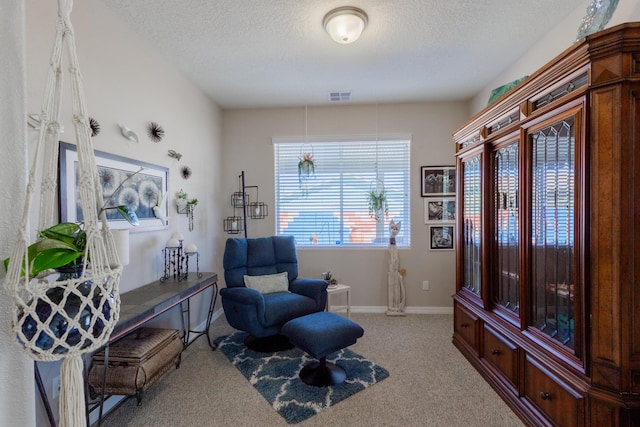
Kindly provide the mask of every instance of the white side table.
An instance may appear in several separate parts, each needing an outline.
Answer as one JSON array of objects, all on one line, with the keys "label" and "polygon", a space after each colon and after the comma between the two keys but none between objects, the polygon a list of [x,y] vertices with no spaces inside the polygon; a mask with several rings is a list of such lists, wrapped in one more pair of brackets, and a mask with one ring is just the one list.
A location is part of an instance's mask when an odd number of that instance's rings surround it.
[{"label": "white side table", "polygon": [[347,316],[350,320],[351,309],[350,304],[350,286],[342,284],[338,284],[336,285],[332,285],[327,288],[327,308],[326,306],[327,311],[331,311],[330,303],[331,295],[342,293],[346,293],[347,303],[346,307],[340,306],[333,308],[336,310],[346,310]]}]

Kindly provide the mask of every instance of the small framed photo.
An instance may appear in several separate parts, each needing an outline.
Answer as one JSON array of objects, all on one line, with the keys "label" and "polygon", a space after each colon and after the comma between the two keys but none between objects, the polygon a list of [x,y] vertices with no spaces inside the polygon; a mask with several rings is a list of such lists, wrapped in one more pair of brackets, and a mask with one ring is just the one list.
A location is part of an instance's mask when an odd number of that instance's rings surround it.
[{"label": "small framed photo", "polygon": [[456,187],[456,170],[455,166],[421,166],[421,197],[440,196],[451,196],[455,195]]},{"label": "small framed photo", "polygon": [[454,197],[429,197],[424,199],[424,224],[435,223],[446,223],[455,222],[456,202]]},{"label": "small framed photo", "polygon": [[454,250],[454,243],[455,239],[454,230],[454,225],[445,225],[441,226],[429,226],[429,236],[430,240],[429,245],[429,249],[432,250],[444,251],[449,250]]}]

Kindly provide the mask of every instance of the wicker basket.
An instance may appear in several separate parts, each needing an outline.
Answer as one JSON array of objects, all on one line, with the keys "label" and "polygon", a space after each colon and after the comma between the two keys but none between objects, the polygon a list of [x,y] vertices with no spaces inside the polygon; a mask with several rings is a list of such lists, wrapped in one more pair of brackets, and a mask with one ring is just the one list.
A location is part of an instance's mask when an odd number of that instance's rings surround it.
[{"label": "wicker basket", "polygon": [[[178,331],[171,329],[160,329],[143,327],[126,336],[109,347],[108,366],[104,387],[105,395],[121,395],[136,396],[137,404],[140,405],[145,391],[174,365],[179,368],[183,344]],[[93,364],[89,372],[88,381],[93,399],[101,393],[103,383],[105,351],[103,350],[93,355]]]}]

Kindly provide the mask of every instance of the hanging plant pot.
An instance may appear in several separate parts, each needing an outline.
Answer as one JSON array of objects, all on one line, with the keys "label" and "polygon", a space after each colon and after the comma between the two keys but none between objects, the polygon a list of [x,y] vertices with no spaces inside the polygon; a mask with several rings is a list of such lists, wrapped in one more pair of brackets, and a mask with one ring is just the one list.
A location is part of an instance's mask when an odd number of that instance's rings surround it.
[{"label": "hanging plant pot", "polygon": [[[90,279],[79,283],[75,282],[71,287],[68,281],[81,278],[82,272],[82,264],[59,267],[60,276],[57,281],[62,283],[47,290],[44,295],[33,300],[18,313],[18,320],[22,334],[17,335],[22,344],[30,343],[33,352],[33,345],[44,352],[49,351],[59,355],[65,354],[77,346],[82,349],[87,347],[93,342],[92,338],[99,338],[105,330],[105,322],[111,322],[114,305],[113,294],[104,299],[101,288],[94,286]],[[63,342],[52,349],[56,339]],[[37,324],[41,324],[40,331]]]},{"label": "hanging plant pot", "polygon": [[312,153],[305,153],[300,159],[298,166],[298,170],[299,180],[302,181],[309,178],[315,174],[315,165]]},{"label": "hanging plant pot", "polygon": [[[63,359],[60,370],[59,425],[66,426],[84,425],[86,409],[82,355],[96,350],[107,341],[118,319],[120,301],[118,289],[123,270],[108,225],[91,136],[90,121],[85,105],[84,93],[71,16],[73,0],[58,0],[55,37],[45,87],[38,142],[29,176],[20,230],[8,262],[4,286],[12,305],[12,326],[18,342],[31,358],[42,361]],[[58,223],[57,218],[56,186],[47,184],[55,181],[57,173],[55,165],[42,159],[55,159],[59,139],[63,75],[66,69],[71,70],[71,114],[74,124],[78,157],[76,173],[78,178],[77,199],[82,210],[86,243],[84,253],[85,262],[90,259],[93,267],[76,278],[58,281],[52,284],[39,277],[31,277],[28,271],[35,263],[35,255],[28,250],[29,218],[33,218],[31,204],[35,188],[40,190],[37,230],[42,231]],[[69,65],[63,65],[63,54],[66,50]],[[38,244],[55,239],[41,238],[33,244]],[[70,263],[66,261],[57,266]]]},{"label": "hanging plant pot", "polygon": [[299,182],[302,188],[307,180],[315,174],[315,161],[313,152],[313,148],[311,144],[305,144],[301,147],[298,166]]},{"label": "hanging plant pot", "polygon": [[379,191],[372,189],[368,192],[369,213],[370,217],[378,221],[385,215],[385,217],[388,213],[388,205],[384,188]]}]

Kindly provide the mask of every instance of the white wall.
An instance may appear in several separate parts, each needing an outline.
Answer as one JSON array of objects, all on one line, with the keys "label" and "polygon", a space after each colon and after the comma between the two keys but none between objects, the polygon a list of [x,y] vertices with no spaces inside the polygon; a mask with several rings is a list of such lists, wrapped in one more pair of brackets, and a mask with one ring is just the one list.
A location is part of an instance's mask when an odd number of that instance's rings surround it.
[{"label": "white wall", "polygon": [[[167,230],[155,232],[138,232],[132,227],[130,252],[132,263],[124,268],[121,291],[126,291],[160,277],[162,266],[161,250],[172,232],[179,231],[185,235],[185,241],[195,243],[201,251],[200,267],[206,271],[213,271],[215,264],[214,240],[220,228],[216,212],[217,173],[220,159],[219,152],[220,112],[216,105],[145,42],[104,4],[96,0],[76,1],[71,17],[74,25],[89,115],[100,122],[102,131],[93,139],[94,147],[99,150],[170,168],[170,225]],[[28,0],[27,5],[27,104],[29,113],[38,113],[42,102],[55,27],[56,3]],[[186,215],[177,215],[174,202],[175,194],[182,188],[199,202],[195,214],[195,230],[189,233]],[[145,127],[151,121],[159,122],[165,130],[165,138],[159,143],[150,142]],[[62,124],[66,130],[60,139],[73,143],[73,128],[69,104],[63,110]],[[136,144],[123,138],[118,127],[119,122],[137,132],[140,142]],[[185,165],[192,169],[192,177],[188,180],[181,178],[180,167]],[[180,162],[167,155],[169,148],[184,154]],[[35,131],[29,131],[31,145],[37,136]]]},{"label": "white wall", "polygon": [[[473,98],[470,104],[470,111],[472,115],[486,107],[491,91],[495,88],[524,76],[530,75],[568,48],[575,42],[578,29],[586,12],[587,8],[593,0],[586,0],[566,17],[560,24],[550,31],[542,38],[519,60],[506,70],[498,75],[492,82]],[[605,28],[611,27],[626,22],[640,21],[640,0],[620,0],[611,19]]]},{"label": "white wall", "polygon": [[[0,260],[11,255],[11,247],[5,242],[14,241],[17,237],[17,225],[21,222],[26,182],[26,133],[24,115],[26,111],[25,86],[24,17],[24,4],[20,2],[1,2],[0,7],[0,50],[3,59],[0,63],[0,92],[2,99],[0,103],[0,127],[3,131],[3,137],[0,143],[3,153],[0,157],[0,200],[4,209],[0,220]],[[35,426],[35,405],[33,379],[33,362],[14,343],[15,338],[11,328],[12,308],[8,295],[3,285],[0,289],[0,339],[3,343],[0,348],[0,426]],[[0,267],[0,282],[4,282],[5,270]]]},{"label": "white wall", "polygon": [[[407,270],[405,278],[408,306],[423,309],[435,307],[446,310],[452,306],[451,296],[455,290],[455,252],[433,252],[428,250],[427,228],[423,220],[423,200],[420,196],[420,165],[455,165],[451,132],[466,119],[467,106],[463,103],[451,102],[446,103],[384,104],[378,106],[379,134],[409,134],[413,136],[411,147],[411,249],[400,251],[400,265]],[[305,136],[305,107],[296,108],[229,110],[223,111],[223,208],[223,216],[231,215],[230,196],[237,188],[237,177],[244,169],[247,185],[259,185],[260,196],[269,206],[270,216],[262,220],[248,220],[248,237],[257,237],[275,234],[274,201],[274,160],[272,136]],[[321,272],[330,270],[341,282],[352,285],[352,304],[358,306],[387,308],[387,249],[302,248],[298,250],[300,277],[320,277]],[[312,136],[331,135],[373,135],[376,129],[376,105],[348,105],[348,106],[308,107],[308,134]],[[422,291],[422,280],[430,280],[430,291]],[[221,238],[219,253],[224,249]]]},{"label": "white wall", "polygon": [[[221,220],[216,202],[219,198],[221,113],[216,105],[164,58],[159,55],[128,26],[99,0],[75,1],[71,17],[75,30],[78,54],[89,115],[101,123],[101,132],[93,140],[95,149],[170,168],[170,227],[163,231],[132,232],[130,246],[131,262],[124,269],[119,290],[123,292],[158,279],[162,273],[163,261],[161,249],[173,231],[184,233],[186,243],[193,242],[200,248],[200,271],[215,271]],[[27,112],[39,113],[43,98],[49,59],[53,43],[57,5],[56,1],[26,0],[26,36]],[[195,229],[190,233],[186,216],[177,214],[174,202],[176,192],[182,189],[200,201],[195,212]],[[65,129],[62,140],[75,143],[69,103],[68,77],[61,121]],[[194,298],[191,305],[193,326],[204,320],[210,292],[205,292],[201,298]],[[151,121],[159,122],[165,130],[165,138],[159,143],[150,142],[145,127]],[[45,384],[50,389],[51,378],[58,375],[58,363],[39,363]],[[120,135],[119,122],[138,132],[140,144],[131,143]],[[161,318],[157,324],[179,327],[179,309]],[[10,176],[23,176],[25,169],[20,161],[13,161],[7,172]],[[46,425],[39,396],[35,397],[37,425]],[[180,169],[184,164],[192,169],[192,177],[188,180],[181,178]],[[37,136],[35,131],[29,130],[27,136],[31,153]],[[180,162],[167,155],[169,148],[184,154]],[[2,385],[11,384],[9,375],[3,375]],[[20,396],[33,406],[34,398]],[[24,185],[16,185],[19,194],[23,193]],[[1,425],[29,425],[16,422]],[[57,402],[53,401],[53,409],[57,414]],[[31,377],[27,386],[34,387]]]}]

